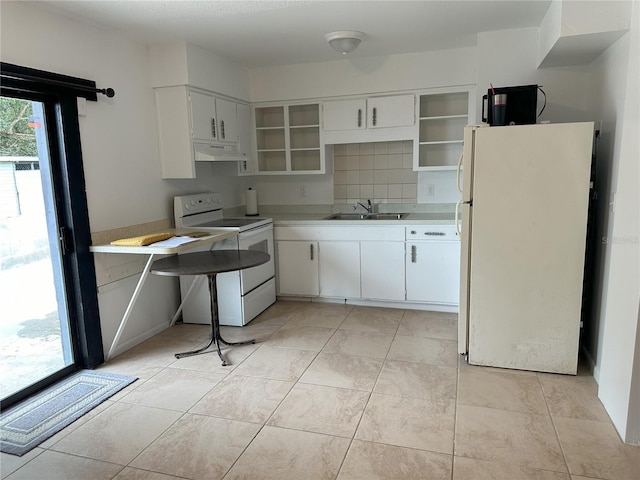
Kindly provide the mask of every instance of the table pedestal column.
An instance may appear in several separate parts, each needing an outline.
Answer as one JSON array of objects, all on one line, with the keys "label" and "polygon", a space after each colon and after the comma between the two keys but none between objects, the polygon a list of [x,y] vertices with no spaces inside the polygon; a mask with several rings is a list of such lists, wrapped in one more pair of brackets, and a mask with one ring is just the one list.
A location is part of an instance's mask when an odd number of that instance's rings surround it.
[{"label": "table pedestal column", "polygon": [[205,353],[208,348],[212,345],[215,345],[218,354],[222,362],[222,366],[228,365],[221,351],[220,344],[231,346],[250,344],[256,344],[255,339],[239,342],[228,342],[221,337],[220,330],[218,311],[216,273],[207,275],[209,285],[210,295],[211,323],[212,330],[211,334],[211,338],[208,344],[204,347],[194,351],[179,353],[175,354],[176,359]]}]

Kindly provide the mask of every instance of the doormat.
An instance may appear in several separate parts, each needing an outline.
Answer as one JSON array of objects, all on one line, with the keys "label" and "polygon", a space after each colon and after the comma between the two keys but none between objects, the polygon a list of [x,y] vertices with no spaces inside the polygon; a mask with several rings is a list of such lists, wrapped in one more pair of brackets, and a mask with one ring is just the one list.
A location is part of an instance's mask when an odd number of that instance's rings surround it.
[{"label": "doormat", "polygon": [[81,370],[0,414],[0,451],[20,456],[26,453],[137,379],[138,378],[90,370]]}]

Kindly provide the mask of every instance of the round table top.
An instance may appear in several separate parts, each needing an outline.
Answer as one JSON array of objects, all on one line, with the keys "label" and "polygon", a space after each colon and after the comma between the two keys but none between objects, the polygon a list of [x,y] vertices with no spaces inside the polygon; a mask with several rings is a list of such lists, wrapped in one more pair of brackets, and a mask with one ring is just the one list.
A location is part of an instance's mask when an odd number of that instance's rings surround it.
[{"label": "round table top", "polygon": [[269,261],[270,255],[261,251],[243,250],[212,250],[210,251],[187,253],[168,257],[155,261],[151,267],[151,273],[168,276],[191,275],[209,275],[231,271],[240,270],[257,266],[265,263]]}]

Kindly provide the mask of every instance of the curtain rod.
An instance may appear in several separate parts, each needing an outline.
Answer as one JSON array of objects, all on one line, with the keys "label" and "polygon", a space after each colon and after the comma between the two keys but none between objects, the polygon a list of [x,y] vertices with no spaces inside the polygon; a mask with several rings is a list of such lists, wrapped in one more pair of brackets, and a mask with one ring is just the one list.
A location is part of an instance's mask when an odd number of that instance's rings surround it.
[{"label": "curtain rod", "polygon": [[38,70],[2,62],[0,70],[1,77],[8,80],[12,79],[30,82],[43,85],[57,86],[77,92],[85,92],[95,95],[84,96],[89,100],[97,100],[96,93],[99,93],[111,98],[115,96],[115,91],[111,88],[97,88],[94,81]]}]

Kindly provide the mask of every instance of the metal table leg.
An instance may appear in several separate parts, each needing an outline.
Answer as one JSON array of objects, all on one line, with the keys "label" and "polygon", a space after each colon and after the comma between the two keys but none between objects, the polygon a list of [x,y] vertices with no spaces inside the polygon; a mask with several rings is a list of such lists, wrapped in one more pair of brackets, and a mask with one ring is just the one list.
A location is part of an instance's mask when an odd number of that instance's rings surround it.
[{"label": "metal table leg", "polygon": [[230,346],[250,344],[254,344],[256,343],[255,339],[239,342],[228,342],[221,337],[218,312],[216,274],[207,275],[209,284],[210,294],[211,316],[211,325],[212,329],[210,341],[206,346],[197,350],[175,354],[176,359],[205,353],[211,345],[215,345],[218,354],[222,362],[222,366],[226,366],[227,363],[221,351],[220,343]]},{"label": "metal table leg", "polygon": [[150,254],[136,286],[133,294],[127,306],[116,333],[105,359],[106,362],[111,359],[113,355],[122,334],[126,326],[138,297],[145,282],[150,272],[150,269],[155,257],[155,254]]}]

